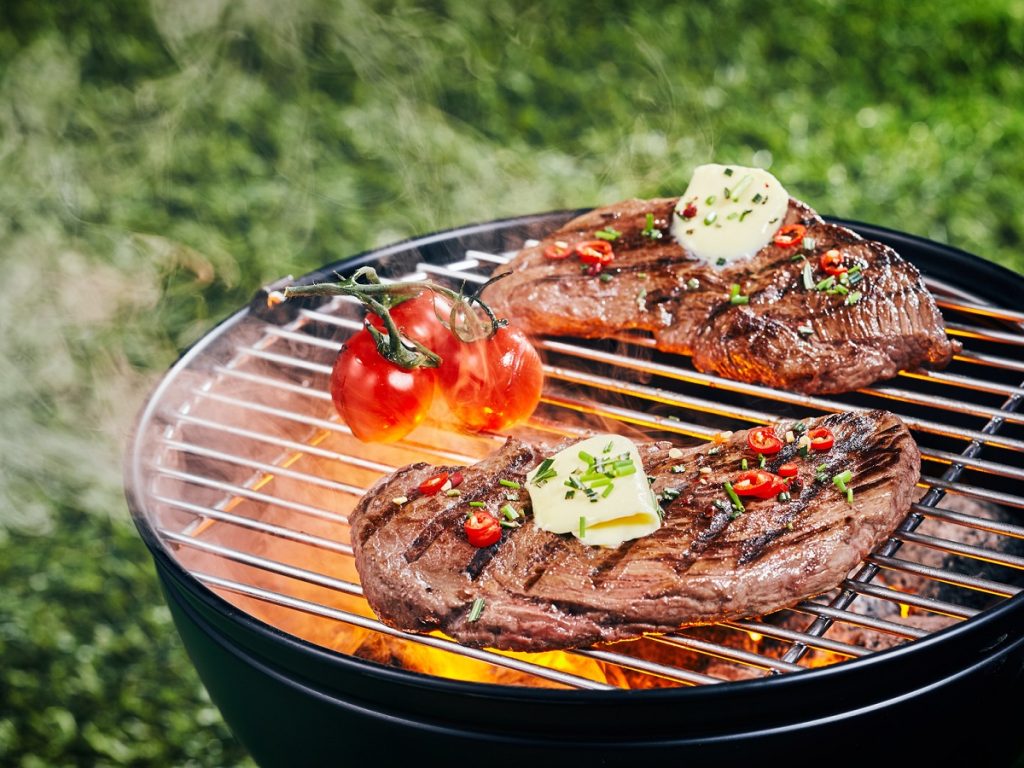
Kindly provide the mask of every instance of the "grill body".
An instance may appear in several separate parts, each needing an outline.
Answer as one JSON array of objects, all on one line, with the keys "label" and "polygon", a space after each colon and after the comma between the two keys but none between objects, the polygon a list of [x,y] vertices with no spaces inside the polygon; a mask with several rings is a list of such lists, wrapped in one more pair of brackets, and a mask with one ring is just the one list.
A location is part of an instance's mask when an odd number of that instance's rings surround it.
[{"label": "grill body", "polygon": [[[185,537],[165,533],[153,509],[152,445],[169,434],[168,402],[180,400],[180,387],[204,388],[209,371],[229,360],[240,341],[251,342],[249,322],[256,313],[269,323],[286,324],[303,306],[290,303],[268,311],[258,296],[253,305],[232,316],[190,350],[156,389],[141,416],[126,462],[127,497],[141,535],[150,549],[178,630],[203,680],[234,732],[262,765],[295,765],[367,759],[386,766],[407,760],[438,764],[470,758],[497,765],[576,758],[602,765],[632,765],[642,759],[673,758],[697,765],[732,764],[742,758],[773,758],[793,764],[843,764],[901,754],[942,763],[957,749],[970,752],[973,764],[1003,765],[1024,748],[1024,735],[1017,726],[1019,706],[1007,708],[995,702],[1018,701],[1024,689],[1024,595],[1017,594],[958,623],[903,645],[830,666],[722,684],[655,690],[556,690],[465,682],[405,671],[327,650],[253,618],[210,586],[232,587],[185,566],[178,550]],[[303,282],[329,280],[335,271],[370,264],[399,275],[414,270],[419,262],[447,265],[474,251],[504,253],[552,229],[575,212],[540,215],[467,227],[406,242],[327,267],[303,278]],[[934,281],[959,286],[998,307],[1006,305],[1006,296],[1024,296],[1024,279],[969,254],[903,234],[852,223],[860,234],[892,245]],[[1013,472],[997,480],[987,495],[1018,501]],[[1010,387],[1010,402],[1021,397],[1019,387]],[[964,430],[977,424],[963,415]]]}]

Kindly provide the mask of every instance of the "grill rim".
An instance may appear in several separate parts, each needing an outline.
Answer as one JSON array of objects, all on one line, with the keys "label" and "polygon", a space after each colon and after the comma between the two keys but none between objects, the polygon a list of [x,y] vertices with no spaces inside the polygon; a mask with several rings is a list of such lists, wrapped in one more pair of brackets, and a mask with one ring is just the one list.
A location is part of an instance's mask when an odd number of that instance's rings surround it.
[{"label": "grill rim", "polygon": [[[135,525],[151,553],[167,592],[171,584],[184,589],[183,595],[235,627],[252,642],[277,644],[291,656],[321,659],[332,671],[389,684],[380,701],[394,707],[395,687],[424,688],[471,700],[486,696],[530,705],[576,703],[583,697],[593,703],[621,703],[623,695],[638,703],[660,704],[682,698],[695,704],[733,695],[749,697],[768,691],[772,697],[790,689],[796,697],[805,686],[850,686],[842,682],[852,676],[856,688],[870,689],[874,700],[880,691],[867,680],[876,678],[907,683],[898,687],[907,692],[917,689],[905,665],[914,661],[927,671],[926,680],[935,680],[936,661],[962,659],[964,664],[942,664],[943,669],[965,669],[980,659],[976,654],[996,655],[1022,639],[1011,631],[1020,625],[1018,614],[1024,617],[1024,592],[1008,599],[980,615],[906,644],[828,666],[761,678],[706,686],[602,691],[553,689],[453,680],[384,665],[333,651],[287,633],[244,612],[213,591],[173,557],[148,518],[144,500],[145,476],[140,441],[143,426],[150,423],[177,372],[184,368],[233,325],[239,323],[263,303],[262,291],[251,304],[224,318],[181,354],[152,390],[138,416],[125,453],[125,494]],[[911,234],[857,221],[826,217],[828,221],[845,226],[865,237],[889,244],[923,273],[966,288],[1004,308],[1007,282],[1024,291],[1024,277],[963,250]],[[438,231],[360,253],[319,268],[294,281],[300,284],[330,279],[337,270],[349,270],[415,251],[427,260],[438,246],[462,253],[461,239],[487,236],[502,239],[507,233],[543,223],[551,227],[591,209],[581,208],[505,218]],[[820,699],[814,695],[816,717],[822,714]],[[283,659],[278,657],[268,660],[277,667]]]}]

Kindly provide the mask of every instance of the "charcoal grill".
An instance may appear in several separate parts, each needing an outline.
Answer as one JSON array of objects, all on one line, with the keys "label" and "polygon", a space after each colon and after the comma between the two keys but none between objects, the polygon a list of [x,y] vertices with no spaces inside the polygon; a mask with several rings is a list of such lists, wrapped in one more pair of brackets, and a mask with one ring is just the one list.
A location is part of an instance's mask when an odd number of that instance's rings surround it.
[{"label": "charcoal grill", "polygon": [[[808,396],[701,374],[683,357],[659,353],[645,335],[625,334],[599,341],[540,339],[547,378],[544,399],[527,430],[558,435],[611,426],[653,436],[704,439],[730,429],[852,408],[885,407],[903,416],[923,450],[921,496],[897,531],[832,592],[768,616],[591,649],[532,655],[467,649],[439,635],[413,636],[376,621],[361,597],[345,515],[377,477],[408,462],[467,463],[500,445],[500,435],[459,435],[434,422],[389,447],[358,443],[334,413],[326,387],[332,362],[343,341],[361,326],[361,309],[349,299],[310,299],[267,308],[267,288],[188,351],[160,382],[140,415],[126,461],[127,497],[139,530],[151,551],[175,622],[204,682],[236,734],[261,764],[299,765],[342,758],[379,761],[463,759],[470,754],[496,765],[569,756],[615,765],[643,758],[685,758],[692,764],[727,763],[744,755],[818,764],[900,754],[897,739],[923,761],[969,747],[973,764],[998,763],[1024,748],[1014,712],[996,703],[1024,691],[1024,523],[1023,311],[1024,279],[970,254],[891,230],[840,220],[866,237],[889,243],[921,269],[963,351],[945,372],[914,371],[844,396]],[[454,287],[478,285],[517,249],[576,215],[578,210],[502,220],[418,238],[334,264],[298,281],[317,282],[370,263],[387,279],[431,278]]]}]

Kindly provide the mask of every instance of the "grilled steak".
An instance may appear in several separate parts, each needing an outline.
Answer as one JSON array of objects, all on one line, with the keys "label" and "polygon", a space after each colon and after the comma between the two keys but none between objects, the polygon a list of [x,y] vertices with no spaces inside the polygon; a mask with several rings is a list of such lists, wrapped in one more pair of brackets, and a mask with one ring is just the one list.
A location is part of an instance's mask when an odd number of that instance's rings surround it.
[{"label": "grilled steak", "polygon": [[[462,470],[461,496],[421,495],[416,488],[440,468],[421,463],[404,467],[371,488],[351,515],[353,547],[365,595],[380,620],[404,630],[427,632],[438,629],[468,645],[533,651],[584,646],[673,630],[685,624],[706,623],[764,614],[835,587],[861,559],[891,533],[907,512],[920,470],[920,454],[904,423],[886,411],[835,414],[806,423],[831,428],[836,442],[830,450],[799,457],[796,443],[788,443],[766,463],[771,472],[787,461],[799,465],[789,501],[744,499],[745,511],[737,515],[729,506],[722,482],[736,480],[743,457],[753,460],[743,431],[718,444],[674,450],[668,442],[645,442],[639,446],[645,469],[663,501],[664,523],[655,533],[612,548],[587,547],[572,536],[548,533],[533,525],[525,477],[552,450],[511,439],[495,454]],[[523,526],[505,530],[500,542],[480,550],[469,543],[462,529],[470,501],[483,501],[494,514],[507,500],[502,478],[524,485],[515,504],[527,513]],[[831,480],[846,470],[851,471],[852,504]],[[479,597],[485,602],[478,618],[471,620],[471,608]]]},{"label": "grilled steak", "polygon": [[[589,212],[571,221],[536,246],[523,249],[510,263],[496,271],[512,273],[488,287],[483,296],[499,314],[511,317],[528,333],[602,338],[619,330],[640,329],[652,333],[659,350],[690,355],[695,368],[738,380],[814,393],[845,393],[895,375],[901,369],[945,367],[960,346],[946,337],[942,317],[915,267],[885,245],[863,239],[846,228],[825,222],[805,204],[791,199],[784,223],[805,225],[808,248],[767,245],[752,258],[720,267],[708,265],[685,251],[668,232],[677,199],[631,200]],[[614,242],[614,260],[604,269],[605,277],[582,273],[579,259],[552,260],[543,256],[546,248],[559,241],[571,246],[589,239],[606,226],[623,233]],[[828,276],[819,266],[820,257],[832,248],[839,251],[846,266],[860,265],[860,274],[850,286],[816,288]],[[750,302],[736,305],[729,300],[733,283]],[[805,282],[804,265],[809,265],[810,289]],[[856,303],[847,301],[853,291],[860,294]]]}]

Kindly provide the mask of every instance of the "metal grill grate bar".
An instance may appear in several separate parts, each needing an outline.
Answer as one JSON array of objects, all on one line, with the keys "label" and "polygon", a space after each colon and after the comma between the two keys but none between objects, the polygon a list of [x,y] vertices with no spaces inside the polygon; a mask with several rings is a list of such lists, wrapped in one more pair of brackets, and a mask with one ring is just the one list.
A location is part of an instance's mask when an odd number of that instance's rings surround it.
[{"label": "metal grill grate bar", "polygon": [[936,568],[927,566],[897,558],[886,557],[878,555],[869,555],[867,560],[889,570],[914,574],[937,581],[1003,597],[1010,597],[1021,592],[1020,588],[985,579],[954,573],[946,569]]}]

